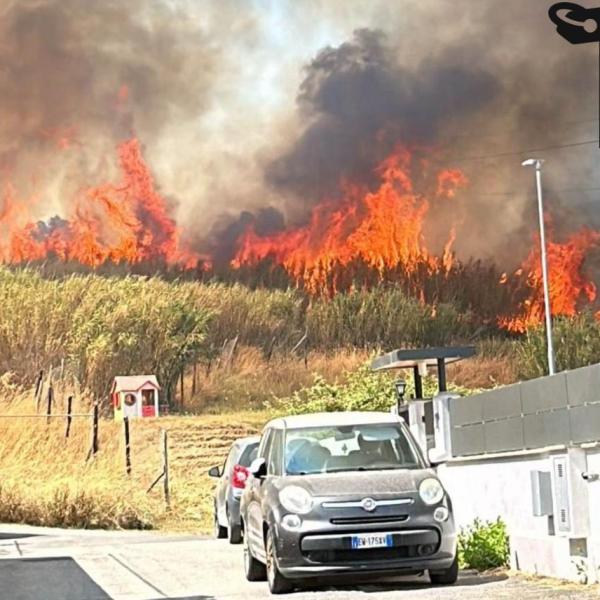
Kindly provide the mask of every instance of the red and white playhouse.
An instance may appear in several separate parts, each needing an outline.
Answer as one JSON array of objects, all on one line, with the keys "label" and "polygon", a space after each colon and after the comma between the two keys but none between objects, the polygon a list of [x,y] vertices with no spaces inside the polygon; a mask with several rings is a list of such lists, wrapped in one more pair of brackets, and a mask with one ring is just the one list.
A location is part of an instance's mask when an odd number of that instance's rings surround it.
[{"label": "red and white playhouse", "polygon": [[113,381],[111,388],[111,396],[114,409],[114,415],[116,420],[121,420],[125,417],[132,418],[155,417],[159,416],[159,395],[160,387],[155,375],[141,375],[137,376],[116,376]]}]

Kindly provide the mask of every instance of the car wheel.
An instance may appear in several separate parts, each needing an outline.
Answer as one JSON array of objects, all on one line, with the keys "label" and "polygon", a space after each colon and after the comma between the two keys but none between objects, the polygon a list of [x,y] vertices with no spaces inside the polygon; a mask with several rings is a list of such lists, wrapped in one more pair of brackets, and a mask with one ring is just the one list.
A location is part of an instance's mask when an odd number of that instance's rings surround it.
[{"label": "car wheel", "polygon": [[218,519],[217,510],[215,506],[214,513],[214,537],[218,539],[223,539],[227,537],[227,528],[220,525]]},{"label": "car wheel", "polygon": [[431,571],[429,572],[431,583],[438,585],[451,585],[457,582],[458,574],[459,570],[458,559],[458,554],[454,560],[452,564],[448,569],[439,571]]},{"label": "car wheel", "polygon": [[265,565],[264,565],[253,556],[249,547],[248,536],[244,535],[244,549],[243,553],[245,576],[248,581],[263,581],[267,578]]},{"label": "car wheel", "polygon": [[228,515],[228,540],[230,544],[240,544],[242,541],[242,533],[240,524],[233,521],[230,515]]},{"label": "car wheel", "polygon": [[270,590],[272,594],[283,594],[291,592],[294,588],[292,582],[284,577],[280,572],[277,567],[274,550],[274,534],[269,530],[267,535],[266,548],[266,564],[267,578]]}]

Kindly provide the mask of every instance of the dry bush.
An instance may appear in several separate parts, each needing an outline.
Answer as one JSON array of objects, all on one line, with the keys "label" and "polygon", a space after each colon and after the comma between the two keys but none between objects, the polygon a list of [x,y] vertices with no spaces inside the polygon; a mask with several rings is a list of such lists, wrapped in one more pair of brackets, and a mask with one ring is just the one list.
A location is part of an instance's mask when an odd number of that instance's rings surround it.
[{"label": "dry bush", "polygon": [[[327,381],[332,383],[343,380],[348,372],[357,368],[368,360],[370,353],[365,350],[355,349],[344,349],[333,352],[309,352],[305,361],[303,356],[287,353],[276,353],[269,361],[259,349],[243,345],[236,352],[230,365],[215,366],[208,374],[204,368],[198,370],[196,396],[185,402],[186,409],[193,412],[203,412],[216,413],[229,410],[244,410],[261,408],[275,397],[286,397],[303,388],[312,385],[315,375],[319,375]],[[192,393],[192,371],[188,370],[185,385],[186,394]]]},{"label": "dry bush", "polygon": [[507,340],[498,340],[490,339],[476,344],[478,353],[472,358],[448,366],[448,376],[449,380],[460,386],[471,389],[482,389],[511,384],[518,380],[518,363],[517,350],[518,342]]}]

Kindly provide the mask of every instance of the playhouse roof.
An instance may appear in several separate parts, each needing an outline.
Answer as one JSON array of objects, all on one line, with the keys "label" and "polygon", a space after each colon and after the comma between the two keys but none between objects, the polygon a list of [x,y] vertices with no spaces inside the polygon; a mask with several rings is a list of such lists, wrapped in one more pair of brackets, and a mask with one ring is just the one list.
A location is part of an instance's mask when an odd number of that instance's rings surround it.
[{"label": "playhouse roof", "polygon": [[124,391],[137,391],[145,387],[153,387],[160,390],[160,386],[155,375],[137,375],[135,376],[116,376],[113,381],[112,390],[113,393]]}]

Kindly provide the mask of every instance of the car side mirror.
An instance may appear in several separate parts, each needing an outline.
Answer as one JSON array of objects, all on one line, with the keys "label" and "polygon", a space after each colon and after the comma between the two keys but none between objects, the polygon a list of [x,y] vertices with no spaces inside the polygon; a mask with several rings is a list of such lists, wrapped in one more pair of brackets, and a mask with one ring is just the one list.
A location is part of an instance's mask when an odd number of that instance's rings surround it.
[{"label": "car side mirror", "polygon": [[267,465],[265,459],[260,457],[253,460],[249,468],[250,473],[257,479],[263,479],[267,474]]},{"label": "car side mirror", "polygon": [[215,466],[211,468],[210,468],[208,472],[209,477],[218,478],[221,476],[220,466]]},{"label": "car side mirror", "polygon": [[436,468],[447,461],[433,448],[428,449],[428,459],[429,463],[432,468]]}]

